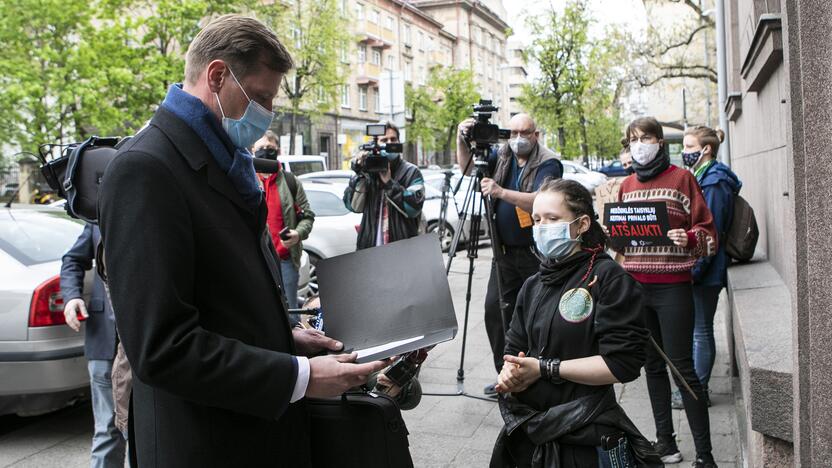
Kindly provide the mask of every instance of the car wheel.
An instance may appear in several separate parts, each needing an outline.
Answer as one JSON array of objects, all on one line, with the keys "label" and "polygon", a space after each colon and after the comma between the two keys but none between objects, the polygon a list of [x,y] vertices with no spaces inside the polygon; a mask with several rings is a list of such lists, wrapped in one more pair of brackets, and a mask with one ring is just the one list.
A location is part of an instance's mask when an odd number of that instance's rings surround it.
[{"label": "car wheel", "polygon": [[[452,227],[447,223],[445,223],[445,227],[444,234],[440,241],[442,252],[447,252],[450,248],[453,241],[454,231]],[[438,232],[439,224],[437,220],[428,224],[427,228],[427,232],[430,233]]]},{"label": "car wheel", "polygon": [[309,293],[310,297],[318,296],[319,292],[316,270],[317,263],[321,260],[321,257],[308,251],[307,252],[309,259]]}]

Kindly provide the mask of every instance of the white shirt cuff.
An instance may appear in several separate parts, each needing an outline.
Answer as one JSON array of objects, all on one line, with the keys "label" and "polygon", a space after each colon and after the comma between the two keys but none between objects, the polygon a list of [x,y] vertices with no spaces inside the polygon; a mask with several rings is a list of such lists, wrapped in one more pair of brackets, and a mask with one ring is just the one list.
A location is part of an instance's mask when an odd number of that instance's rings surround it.
[{"label": "white shirt cuff", "polygon": [[289,403],[293,403],[304,397],[309,383],[310,371],[309,361],[307,357],[299,356],[294,356],[297,362],[298,368],[297,376],[293,392]]}]

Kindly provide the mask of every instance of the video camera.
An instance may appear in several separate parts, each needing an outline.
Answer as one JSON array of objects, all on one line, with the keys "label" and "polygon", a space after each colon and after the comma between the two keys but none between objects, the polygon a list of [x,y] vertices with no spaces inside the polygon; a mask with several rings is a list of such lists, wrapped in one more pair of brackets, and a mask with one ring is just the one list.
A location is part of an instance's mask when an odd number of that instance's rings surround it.
[{"label": "video camera", "polygon": [[383,150],[389,153],[403,153],[403,145],[400,143],[389,143],[382,145],[378,143],[379,137],[384,136],[387,130],[386,124],[368,124],[366,127],[366,135],[373,137],[371,142],[361,145],[359,149],[370,153],[362,160],[353,165],[356,172],[375,173],[380,173],[388,170],[389,164],[389,160],[380,153]]},{"label": "video camera", "polygon": [[498,125],[489,123],[493,113],[500,109],[493,105],[491,100],[485,100],[481,99],[478,104],[473,106],[474,113],[472,116],[477,120],[471,128],[466,140],[475,144],[478,149],[484,149],[498,143],[500,139],[509,139],[511,134],[510,130],[504,129],[500,129]]}]

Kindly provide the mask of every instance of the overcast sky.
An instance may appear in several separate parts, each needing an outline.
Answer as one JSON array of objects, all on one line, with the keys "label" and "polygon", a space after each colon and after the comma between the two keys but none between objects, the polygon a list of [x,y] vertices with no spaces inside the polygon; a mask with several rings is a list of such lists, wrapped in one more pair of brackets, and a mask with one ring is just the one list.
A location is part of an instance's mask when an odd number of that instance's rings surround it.
[{"label": "overcast sky", "polygon": [[[641,0],[590,0],[591,15],[598,22],[597,26],[603,26],[611,24],[631,25],[634,21],[638,29],[643,28],[645,11]],[[553,7],[560,10],[566,2],[565,0],[553,0],[531,1],[526,0],[522,1],[502,1],[508,13],[508,22],[514,31],[514,37],[528,42],[530,36],[525,24],[525,18],[529,15],[538,15]]]},{"label": "overcast sky", "polygon": [[[591,15],[595,20],[591,34],[600,34],[608,25],[617,25],[632,30],[644,30],[646,23],[646,16],[642,0],[590,0]],[[513,30],[514,34],[509,40],[518,40],[525,45],[530,44],[532,39],[530,32],[525,23],[526,18],[530,15],[541,15],[551,8],[562,10],[567,0],[545,0],[535,1],[525,0],[519,1],[515,0],[509,1],[503,1],[508,16],[507,21]],[[531,75],[537,74],[533,66],[528,70]]]}]

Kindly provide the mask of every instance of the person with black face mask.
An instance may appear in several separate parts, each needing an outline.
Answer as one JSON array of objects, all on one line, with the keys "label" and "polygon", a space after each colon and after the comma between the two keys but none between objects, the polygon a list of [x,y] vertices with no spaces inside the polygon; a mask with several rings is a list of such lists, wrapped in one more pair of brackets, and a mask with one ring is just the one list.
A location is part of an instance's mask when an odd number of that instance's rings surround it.
[{"label": "person with black face mask", "polygon": [[[259,175],[263,188],[267,211],[267,222],[272,241],[280,259],[280,266],[284,293],[290,308],[298,308],[298,293],[299,271],[302,249],[302,241],[307,239],[313,227],[315,215],[310,206],[302,185],[293,174],[282,170],[282,166],[278,165],[279,171],[273,174],[263,174]],[[276,160],[278,155],[277,136],[270,130],[254,143],[253,150],[256,158]]]}]

